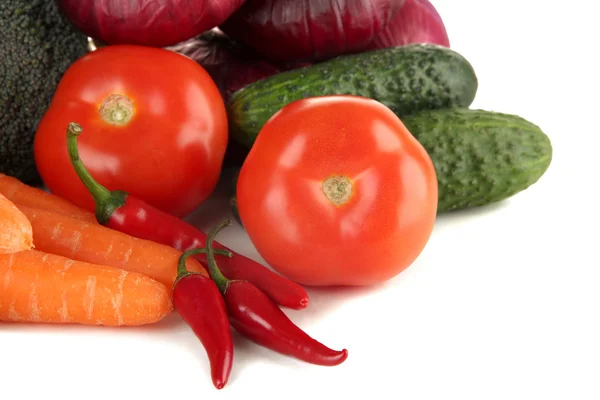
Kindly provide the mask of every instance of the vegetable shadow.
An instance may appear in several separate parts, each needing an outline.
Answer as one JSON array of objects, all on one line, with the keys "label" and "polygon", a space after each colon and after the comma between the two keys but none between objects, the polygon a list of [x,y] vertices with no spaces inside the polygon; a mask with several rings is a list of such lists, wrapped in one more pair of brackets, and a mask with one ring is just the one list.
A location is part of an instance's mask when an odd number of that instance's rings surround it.
[{"label": "vegetable shadow", "polygon": [[467,221],[474,218],[478,218],[485,215],[495,213],[506,209],[509,207],[510,199],[505,199],[505,200],[480,206],[469,208],[445,212],[436,216],[435,225],[444,225]]}]

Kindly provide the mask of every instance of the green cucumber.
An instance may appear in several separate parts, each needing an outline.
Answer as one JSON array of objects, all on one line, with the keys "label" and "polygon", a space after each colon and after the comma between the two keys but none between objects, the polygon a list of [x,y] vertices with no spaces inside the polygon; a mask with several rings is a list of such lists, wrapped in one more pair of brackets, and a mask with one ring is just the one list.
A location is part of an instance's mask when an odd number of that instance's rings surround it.
[{"label": "green cucumber", "polygon": [[[402,118],[403,123],[427,151],[435,167],[438,181],[438,214],[454,210],[465,209],[486,205],[503,200],[529,187],[538,181],[548,168],[552,158],[552,147],[550,139],[538,126],[518,116],[483,110],[457,109],[445,109],[424,111]],[[235,197],[231,195],[231,204],[234,214],[238,220]],[[233,191],[237,176],[234,175]]]},{"label": "green cucumber", "polygon": [[250,148],[263,125],[278,111],[289,103],[303,98],[326,95],[345,94],[361,96],[379,101],[400,116],[423,110],[470,106],[474,99],[478,88],[478,81],[472,65],[460,54],[448,48],[431,44],[415,44],[399,47],[389,48],[351,55],[340,56],[321,63],[280,73],[250,84],[233,94],[227,105],[231,133],[236,141]]},{"label": "green cucumber", "polygon": [[518,116],[482,110],[455,109],[424,111],[402,118],[403,123],[429,154],[435,166],[438,182],[438,213],[490,204],[507,198],[527,188],[538,181],[548,168],[552,158],[552,146],[549,137],[536,125]]}]

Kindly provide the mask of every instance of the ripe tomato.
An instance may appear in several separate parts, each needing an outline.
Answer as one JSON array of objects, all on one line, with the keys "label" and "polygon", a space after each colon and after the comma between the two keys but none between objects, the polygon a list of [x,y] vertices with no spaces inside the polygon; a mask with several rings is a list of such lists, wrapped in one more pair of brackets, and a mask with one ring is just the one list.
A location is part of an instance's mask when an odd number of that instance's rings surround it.
[{"label": "ripe tomato", "polygon": [[272,117],[263,127],[241,169],[236,188],[240,220],[260,255],[276,270],[299,283],[309,285],[369,285],[390,279],[409,266],[423,250],[430,237],[436,216],[438,189],[435,169],[428,154],[390,109],[373,100],[352,96],[339,95],[305,99],[289,104]]},{"label": "ripe tomato", "polygon": [[51,104],[37,129],[34,144],[35,161],[40,175],[50,191],[86,209],[94,210],[92,198],[73,170],[68,157],[66,143],[66,132],[69,122],[77,122],[84,128],[78,140],[81,159],[93,177],[109,189],[126,191],[169,213],[181,217],[191,212],[211,194],[217,184],[228,140],[226,109],[217,87],[206,71],[191,59],[164,49],[124,45],[115,45],[102,48],[86,55],[71,65],[61,80]]}]

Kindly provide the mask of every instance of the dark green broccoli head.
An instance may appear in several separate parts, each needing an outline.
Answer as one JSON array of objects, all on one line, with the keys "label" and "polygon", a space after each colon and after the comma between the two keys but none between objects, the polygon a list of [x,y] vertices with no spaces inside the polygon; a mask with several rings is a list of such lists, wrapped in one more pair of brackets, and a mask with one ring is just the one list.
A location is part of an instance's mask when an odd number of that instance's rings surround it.
[{"label": "dark green broccoli head", "polygon": [[54,92],[63,74],[72,63],[86,53],[86,37],[72,27],[70,23],[58,10],[55,0],[0,0],[0,172],[13,176],[27,183],[34,184],[40,183],[33,156],[33,141],[36,127],[51,102]]}]

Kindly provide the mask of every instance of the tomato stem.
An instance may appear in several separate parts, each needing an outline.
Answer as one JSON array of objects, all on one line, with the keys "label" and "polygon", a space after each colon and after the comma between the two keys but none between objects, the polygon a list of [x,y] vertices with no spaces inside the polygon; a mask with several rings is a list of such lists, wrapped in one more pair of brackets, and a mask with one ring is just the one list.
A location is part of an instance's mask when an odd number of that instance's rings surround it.
[{"label": "tomato stem", "polygon": [[96,207],[96,217],[101,224],[105,224],[109,221],[110,217],[116,209],[124,205],[127,193],[120,191],[110,191],[94,179],[84,165],[79,155],[77,141],[79,135],[83,132],[83,128],[75,122],[71,122],[68,126],[67,131],[67,145],[69,157],[72,165],[77,175],[93,197]]},{"label": "tomato stem", "polygon": [[324,193],[328,200],[332,202],[335,206],[340,206],[348,202],[352,195],[353,191],[353,185],[349,178],[345,176],[332,176],[323,181],[322,186],[323,193]]},{"label": "tomato stem", "polygon": [[232,220],[225,220],[219,224],[214,227],[210,232],[207,237],[206,243],[206,247],[207,261],[211,277],[219,289],[222,294],[224,294],[230,281],[222,274],[218,266],[214,257],[216,252],[213,248],[213,243],[214,239],[219,232],[226,227],[232,224]]},{"label": "tomato stem", "polygon": [[126,96],[119,94],[112,94],[105,99],[100,108],[99,111],[102,120],[111,125],[119,126],[123,126],[130,122],[134,114],[134,109],[132,101]]}]

